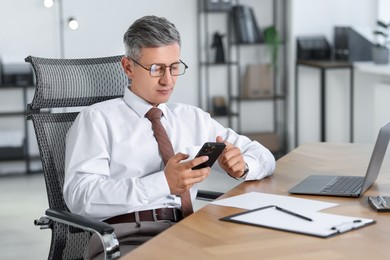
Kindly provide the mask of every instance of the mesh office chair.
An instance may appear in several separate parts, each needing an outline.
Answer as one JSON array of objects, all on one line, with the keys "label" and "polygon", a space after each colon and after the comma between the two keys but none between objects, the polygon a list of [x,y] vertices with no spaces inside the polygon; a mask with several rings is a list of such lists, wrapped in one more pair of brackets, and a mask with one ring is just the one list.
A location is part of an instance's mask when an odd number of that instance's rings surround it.
[{"label": "mesh office chair", "polygon": [[100,101],[123,96],[124,89],[128,84],[128,80],[122,69],[120,62],[121,56],[90,59],[47,59],[28,56],[25,61],[32,64],[36,79],[36,88],[32,102],[28,106],[28,113],[27,118],[32,120],[37,139],[46,186],[49,205],[49,209],[45,211],[45,216],[34,222],[42,228],[52,228],[51,244],[48,259],[83,259],[84,250],[93,232],[97,233],[101,239],[104,246],[106,258],[113,259],[119,257],[119,245],[111,226],[103,222],[90,219],[71,213],[65,203],[62,191],[64,179],[65,141],[66,133],[79,112],[57,112],[63,110],[58,108],[80,107],[87,106]]},{"label": "mesh office chair", "polygon": [[[103,242],[106,258],[113,259],[119,256],[119,247],[112,227],[103,222],[90,219],[71,213],[65,203],[62,191],[64,179],[65,141],[66,133],[79,112],[63,112],[64,108],[78,108],[102,101],[123,96],[124,88],[128,86],[129,81],[122,69],[120,62],[122,56],[87,59],[48,59],[28,56],[25,60],[32,65],[36,79],[36,88],[32,102],[28,106],[28,113],[27,118],[32,120],[37,139],[43,170],[49,204],[49,208],[41,218],[34,223],[39,226],[52,229],[52,240],[48,259],[82,259],[84,250],[93,232],[97,233]],[[202,190],[198,192],[198,199],[212,200],[218,197],[222,193]]]}]

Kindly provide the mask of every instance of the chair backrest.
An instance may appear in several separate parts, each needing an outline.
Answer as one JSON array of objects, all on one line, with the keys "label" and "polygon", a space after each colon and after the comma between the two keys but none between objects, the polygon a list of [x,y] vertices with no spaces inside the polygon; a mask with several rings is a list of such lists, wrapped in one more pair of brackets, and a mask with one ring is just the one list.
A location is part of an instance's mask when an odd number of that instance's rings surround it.
[{"label": "chair backrest", "polygon": [[[33,100],[28,106],[28,118],[32,120],[37,140],[50,208],[69,211],[65,203],[63,196],[65,145],[66,134],[79,112],[67,112],[53,113],[51,108],[66,108],[87,106],[94,103],[123,96],[124,90],[129,83],[127,76],[123,72],[120,62],[121,56],[87,59],[49,59],[28,56],[25,60],[33,66],[36,79],[36,86]],[[52,228],[52,238],[49,259],[82,259],[85,246],[89,239],[91,233],[78,231],[64,224],[55,223]]]},{"label": "chair backrest", "polygon": [[28,56],[25,61],[31,63],[35,73],[36,79],[36,88],[33,100],[30,105],[30,109],[35,110],[35,109],[52,108],[88,106],[94,103],[121,96],[123,95],[124,88],[128,83],[128,79],[123,72],[120,62],[122,56],[82,59],[50,59]]}]

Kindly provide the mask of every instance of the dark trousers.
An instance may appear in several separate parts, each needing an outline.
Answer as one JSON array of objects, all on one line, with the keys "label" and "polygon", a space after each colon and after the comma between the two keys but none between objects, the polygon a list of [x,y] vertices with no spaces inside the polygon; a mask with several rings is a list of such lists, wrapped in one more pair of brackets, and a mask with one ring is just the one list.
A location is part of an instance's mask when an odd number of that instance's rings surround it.
[{"label": "dark trousers", "polygon": [[[114,230],[120,245],[120,252],[122,257],[129,252],[158,234],[172,226],[176,222],[164,221],[158,221],[154,222],[151,221],[135,223],[129,223],[113,224]],[[85,254],[85,259],[90,259],[97,260],[104,259],[104,252],[101,241],[95,233],[91,238],[87,247]]]}]

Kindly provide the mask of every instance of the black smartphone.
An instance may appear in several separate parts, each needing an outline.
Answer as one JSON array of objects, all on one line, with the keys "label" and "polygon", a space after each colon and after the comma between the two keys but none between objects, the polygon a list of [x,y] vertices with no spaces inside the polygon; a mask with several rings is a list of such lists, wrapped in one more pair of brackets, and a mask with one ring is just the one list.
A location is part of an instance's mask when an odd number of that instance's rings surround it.
[{"label": "black smartphone", "polygon": [[196,169],[200,169],[206,167],[211,167],[215,162],[218,158],[225,148],[227,146],[223,143],[215,142],[206,142],[199,151],[195,157],[198,157],[206,155],[209,157],[208,161],[207,161],[196,166],[191,169]]}]

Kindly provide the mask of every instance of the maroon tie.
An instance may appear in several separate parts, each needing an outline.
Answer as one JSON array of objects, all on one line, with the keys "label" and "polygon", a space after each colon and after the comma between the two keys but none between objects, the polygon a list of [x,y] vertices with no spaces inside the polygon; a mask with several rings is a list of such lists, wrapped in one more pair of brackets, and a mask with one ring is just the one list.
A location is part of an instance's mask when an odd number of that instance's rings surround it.
[{"label": "maroon tie", "polygon": [[[155,138],[156,138],[161,156],[165,165],[169,159],[174,155],[174,151],[172,145],[166,132],[161,122],[161,118],[162,112],[159,108],[153,107],[147,112],[145,116],[151,121],[152,125],[152,129],[154,133]],[[183,218],[193,213],[192,203],[191,200],[190,193],[191,192],[187,191],[180,195],[181,199]]]}]

